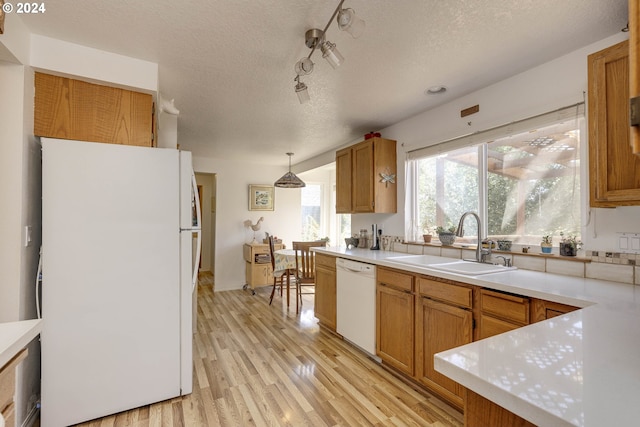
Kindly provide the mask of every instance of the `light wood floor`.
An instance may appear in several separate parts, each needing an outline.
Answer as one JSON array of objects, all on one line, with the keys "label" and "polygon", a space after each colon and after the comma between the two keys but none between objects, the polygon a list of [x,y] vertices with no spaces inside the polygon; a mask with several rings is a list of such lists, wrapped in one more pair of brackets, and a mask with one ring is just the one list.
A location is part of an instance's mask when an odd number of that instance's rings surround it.
[{"label": "light wood floor", "polygon": [[293,308],[288,310],[277,295],[272,306],[268,305],[269,287],[258,289],[254,297],[247,291],[212,292],[211,287],[201,285],[199,289],[198,322],[194,352],[194,390],[191,395],[158,403],[83,424],[82,427],[127,426],[418,426],[462,426],[462,415],[434,397],[415,390],[403,383],[351,345],[317,326],[313,313],[313,295],[304,296],[303,311],[296,317],[294,299],[292,294]]}]

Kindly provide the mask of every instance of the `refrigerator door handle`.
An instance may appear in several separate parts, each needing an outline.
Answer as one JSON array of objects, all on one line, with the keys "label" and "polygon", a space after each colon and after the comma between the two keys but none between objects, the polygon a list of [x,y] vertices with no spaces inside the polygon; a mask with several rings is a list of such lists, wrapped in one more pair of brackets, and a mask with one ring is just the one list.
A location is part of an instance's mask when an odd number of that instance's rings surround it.
[{"label": "refrigerator door handle", "polygon": [[197,224],[194,226],[200,230],[202,225],[201,220],[202,215],[201,213],[201,209],[199,195],[195,174],[192,170],[191,176],[192,186],[192,193],[194,197],[195,201],[196,218]]},{"label": "refrigerator door handle", "polygon": [[197,235],[196,249],[195,260],[193,264],[192,285],[192,292],[194,291],[197,283],[198,273],[200,260],[202,241],[202,230],[196,230],[195,232]]}]

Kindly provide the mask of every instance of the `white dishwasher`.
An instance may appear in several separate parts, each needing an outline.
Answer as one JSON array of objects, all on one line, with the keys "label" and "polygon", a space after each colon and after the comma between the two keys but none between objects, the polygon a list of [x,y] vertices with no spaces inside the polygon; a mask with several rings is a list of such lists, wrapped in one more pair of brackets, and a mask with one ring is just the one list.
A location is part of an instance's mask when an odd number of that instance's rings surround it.
[{"label": "white dishwasher", "polygon": [[374,265],[354,261],[341,258],[337,258],[336,262],[337,280],[337,321],[336,330],[344,338],[375,357],[376,353],[376,314],[376,271]]}]

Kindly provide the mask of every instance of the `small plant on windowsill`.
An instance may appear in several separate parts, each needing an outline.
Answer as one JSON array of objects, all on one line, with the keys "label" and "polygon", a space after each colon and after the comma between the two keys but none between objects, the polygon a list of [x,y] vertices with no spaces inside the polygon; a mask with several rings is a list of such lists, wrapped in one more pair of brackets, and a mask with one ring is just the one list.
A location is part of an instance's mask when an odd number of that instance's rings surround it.
[{"label": "small plant on windowsill", "polygon": [[425,243],[430,243],[432,239],[433,233],[433,231],[431,227],[425,226],[423,229],[423,239]]},{"label": "small plant on windowsill", "polygon": [[560,235],[561,239],[559,246],[559,251],[560,255],[565,256],[576,256],[578,249],[580,249],[583,243],[578,239],[576,235],[570,234],[566,236],[561,231]]},{"label": "small plant on windowsill", "polygon": [[448,246],[452,245],[455,241],[456,236],[455,234],[456,230],[456,226],[451,226],[445,229],[445,228],[439,225],[436,229],[436,233],[438,234],[439,239],[442,244]]},{"label": "small plant on windowsill", "polygon": [[547,253],[545,254],[551,253],[552,249],[552,235],[544,235],[543,237],[542,235],[542,240],[540,245],[541,247],[542,253]]}]

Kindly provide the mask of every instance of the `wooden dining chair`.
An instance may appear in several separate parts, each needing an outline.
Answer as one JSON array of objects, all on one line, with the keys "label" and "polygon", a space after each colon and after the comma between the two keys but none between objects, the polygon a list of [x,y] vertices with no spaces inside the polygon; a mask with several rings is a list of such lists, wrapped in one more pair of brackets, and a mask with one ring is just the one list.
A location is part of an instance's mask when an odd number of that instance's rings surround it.
[{"label": "wooden dining chair", "polygon": [[313,247],[326,247],[326,241],[322,240],[317,241],[304,241],[292,242],[292,247],[296,254],[296,313],[298,313],[300,308],[302,305],[302,294],[313,294],[316,292],[303,292],[303,288],[313,288],[315,285],[315,256],[314,252],[310,250]]},{"label": "wooden dining chair", "polygon": [[268,238],[270,254],[272,270],[273,272],[273,286],[270,297],[269,305],[271,305],[278,283],[280,286],[280,295],[282,298],[285,274],[288,274],[287,270],[276,270],[275,266],[274,243],[274,239],[271,235]]}]

